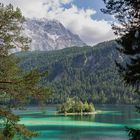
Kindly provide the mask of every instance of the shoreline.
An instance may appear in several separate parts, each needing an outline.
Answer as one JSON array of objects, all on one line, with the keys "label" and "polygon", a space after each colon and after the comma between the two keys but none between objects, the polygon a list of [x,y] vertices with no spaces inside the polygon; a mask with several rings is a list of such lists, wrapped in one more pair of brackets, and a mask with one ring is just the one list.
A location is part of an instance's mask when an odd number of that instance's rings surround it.
[{"label": "shoreline", "polygon": [[68,116],[81,115],[81,116],[84,115],[94,115],[101,112],[102,111],[97,111],[93,112],[89,112],[75,113],[60,113],[58,112],[54,115],[61,115]]}]

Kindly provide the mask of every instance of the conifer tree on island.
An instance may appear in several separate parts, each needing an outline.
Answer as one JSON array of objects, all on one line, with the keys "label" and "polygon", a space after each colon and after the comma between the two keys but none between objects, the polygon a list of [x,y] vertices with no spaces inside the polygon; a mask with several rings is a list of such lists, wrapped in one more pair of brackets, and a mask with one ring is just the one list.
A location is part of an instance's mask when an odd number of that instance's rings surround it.
[{"label": "conifer tree on island", "polygon": [[23,125],[18,123],[20,119],[17,115],[13,113],[12,109],[22,109],[29,104],[31,99],[33,99],[37,101],[42,104],[45,100],[46,98],[49,94],[49,89],[42,86],[40,84],[41,77],[47,76],[47,72],[41,73],[36,69],[32,70],[29,72],[24,72],[19,68],[18,64],[19,60],[13,55],[15,54],[10,53],[12,49],[16,49],[17,48],[23,50],[21,51],[25,51],[29,49],[28,46],[30,42],[30,40],[22,35],[22,33],[21,33],[23,29],[22,25],[25,20],[21,13],[20,9],[16,8],[16,9],[10,4],[11,5],[6,5],[0,4],[0,140],[11,140],[15,138],[19,139],[23,139],[23,140],[32,138],[33,137],[39,135],[35,132],[33,132],[29,130]]},{"label": "conifer tree on island", "polygon": [[[124,80],[127,85],[131,85],[137,90],[135,90],[139,95],[140,93],[140,0],[103,0],[106,5],[106,8],[101,10],[107,14],[112,15],[115,17],[116,21],[117,24],[112,25],[113,29],[115,32],[115,34],[120,38],[116,41],[123,47],[117,48],[122,54],[123,54],[126,59],[126,61],[122,62],[116,62],[117,65],[120,73],[124,79]],[[131,140],[139,140],[140,138],[140,130],[133,128],[127,128]],[[138,112],[140,112],[140,107],[136,107]]]}]

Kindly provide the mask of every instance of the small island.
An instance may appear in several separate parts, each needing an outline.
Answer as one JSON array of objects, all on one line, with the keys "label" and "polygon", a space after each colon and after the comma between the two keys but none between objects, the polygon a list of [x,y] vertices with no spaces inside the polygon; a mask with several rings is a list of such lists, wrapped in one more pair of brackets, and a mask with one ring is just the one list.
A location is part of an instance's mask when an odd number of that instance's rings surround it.
[{"label": "small island", "polygon": [[64,103],[57,108],[57,112],[58,110],[57,114],[64,115],[88,115],[95,114],[95,108],[93,104],[93,103],[84,102],[84,103],[80,100],[76,98],[68,98]]}]

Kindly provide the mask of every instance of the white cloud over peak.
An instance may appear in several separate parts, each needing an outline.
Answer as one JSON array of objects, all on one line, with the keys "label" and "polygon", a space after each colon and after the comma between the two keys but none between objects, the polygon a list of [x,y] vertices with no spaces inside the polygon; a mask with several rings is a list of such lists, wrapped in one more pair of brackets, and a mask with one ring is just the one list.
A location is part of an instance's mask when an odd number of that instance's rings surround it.
[{"label": "white cloud over peak", "polygon": [[[75,5],[71,4],[73,0],[0,0],[0,2],[5,3],[3,4],[8,4],[10,3],[20,8],[25,16],[31,18],[33,17],[38,18],[42,18],[55,19],[59,21],[67,28],[74,33],[79,35],[83,41],[84,41],[88,44],[92,45],[100,42],[112,39],[115,37],[111,28],[111,26],[109,22],[104,20],[97,20],[93,18],[95,13],[97,12],[93,9],[87,8],[88,9],[83,8],[79,8]],[[69,8],[65,8],[66,3],[67,4],[69,4]]]},{"label": "white cloud over peak", "polygon": [[96,20],[92,18],[93,15],[93,18],[95,13],[96,15],[96,11],[93,9],[80,9],[76,6],[74,5],[70,5],[72,6],[68,9],[58,7],[54,10],[56,11],[51,10],[47,12],[47,18],[59,20],[60,22],[64,24],[64,26],[74,33],[79,35],[83,41],[84,41],[88,44],[91,45],[104,41],[114,39],[114,34],[111,28],[111,26],[109,22],[104,20]]}]

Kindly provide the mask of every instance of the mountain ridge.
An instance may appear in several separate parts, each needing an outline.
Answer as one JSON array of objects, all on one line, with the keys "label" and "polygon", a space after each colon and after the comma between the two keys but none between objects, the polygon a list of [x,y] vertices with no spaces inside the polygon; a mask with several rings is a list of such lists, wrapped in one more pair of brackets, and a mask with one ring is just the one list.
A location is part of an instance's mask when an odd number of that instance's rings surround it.
[{"label": "mountain ridge", "polygon": [[27,36],[32,39],[32,41],[30,45],[30,48],[32,51],[35,50],[45,51],[54,50],[62,49],[68,47],[76,46],[83,47],[81,46],[86,46],[86,43],[83,42],[78,35],[74,34],[67,29],[65,28],[63,24],[56,20],[38,19],[26,19],[26,21],[23,26],[25,30],[24,30],[23,34],[26,36]]}]

